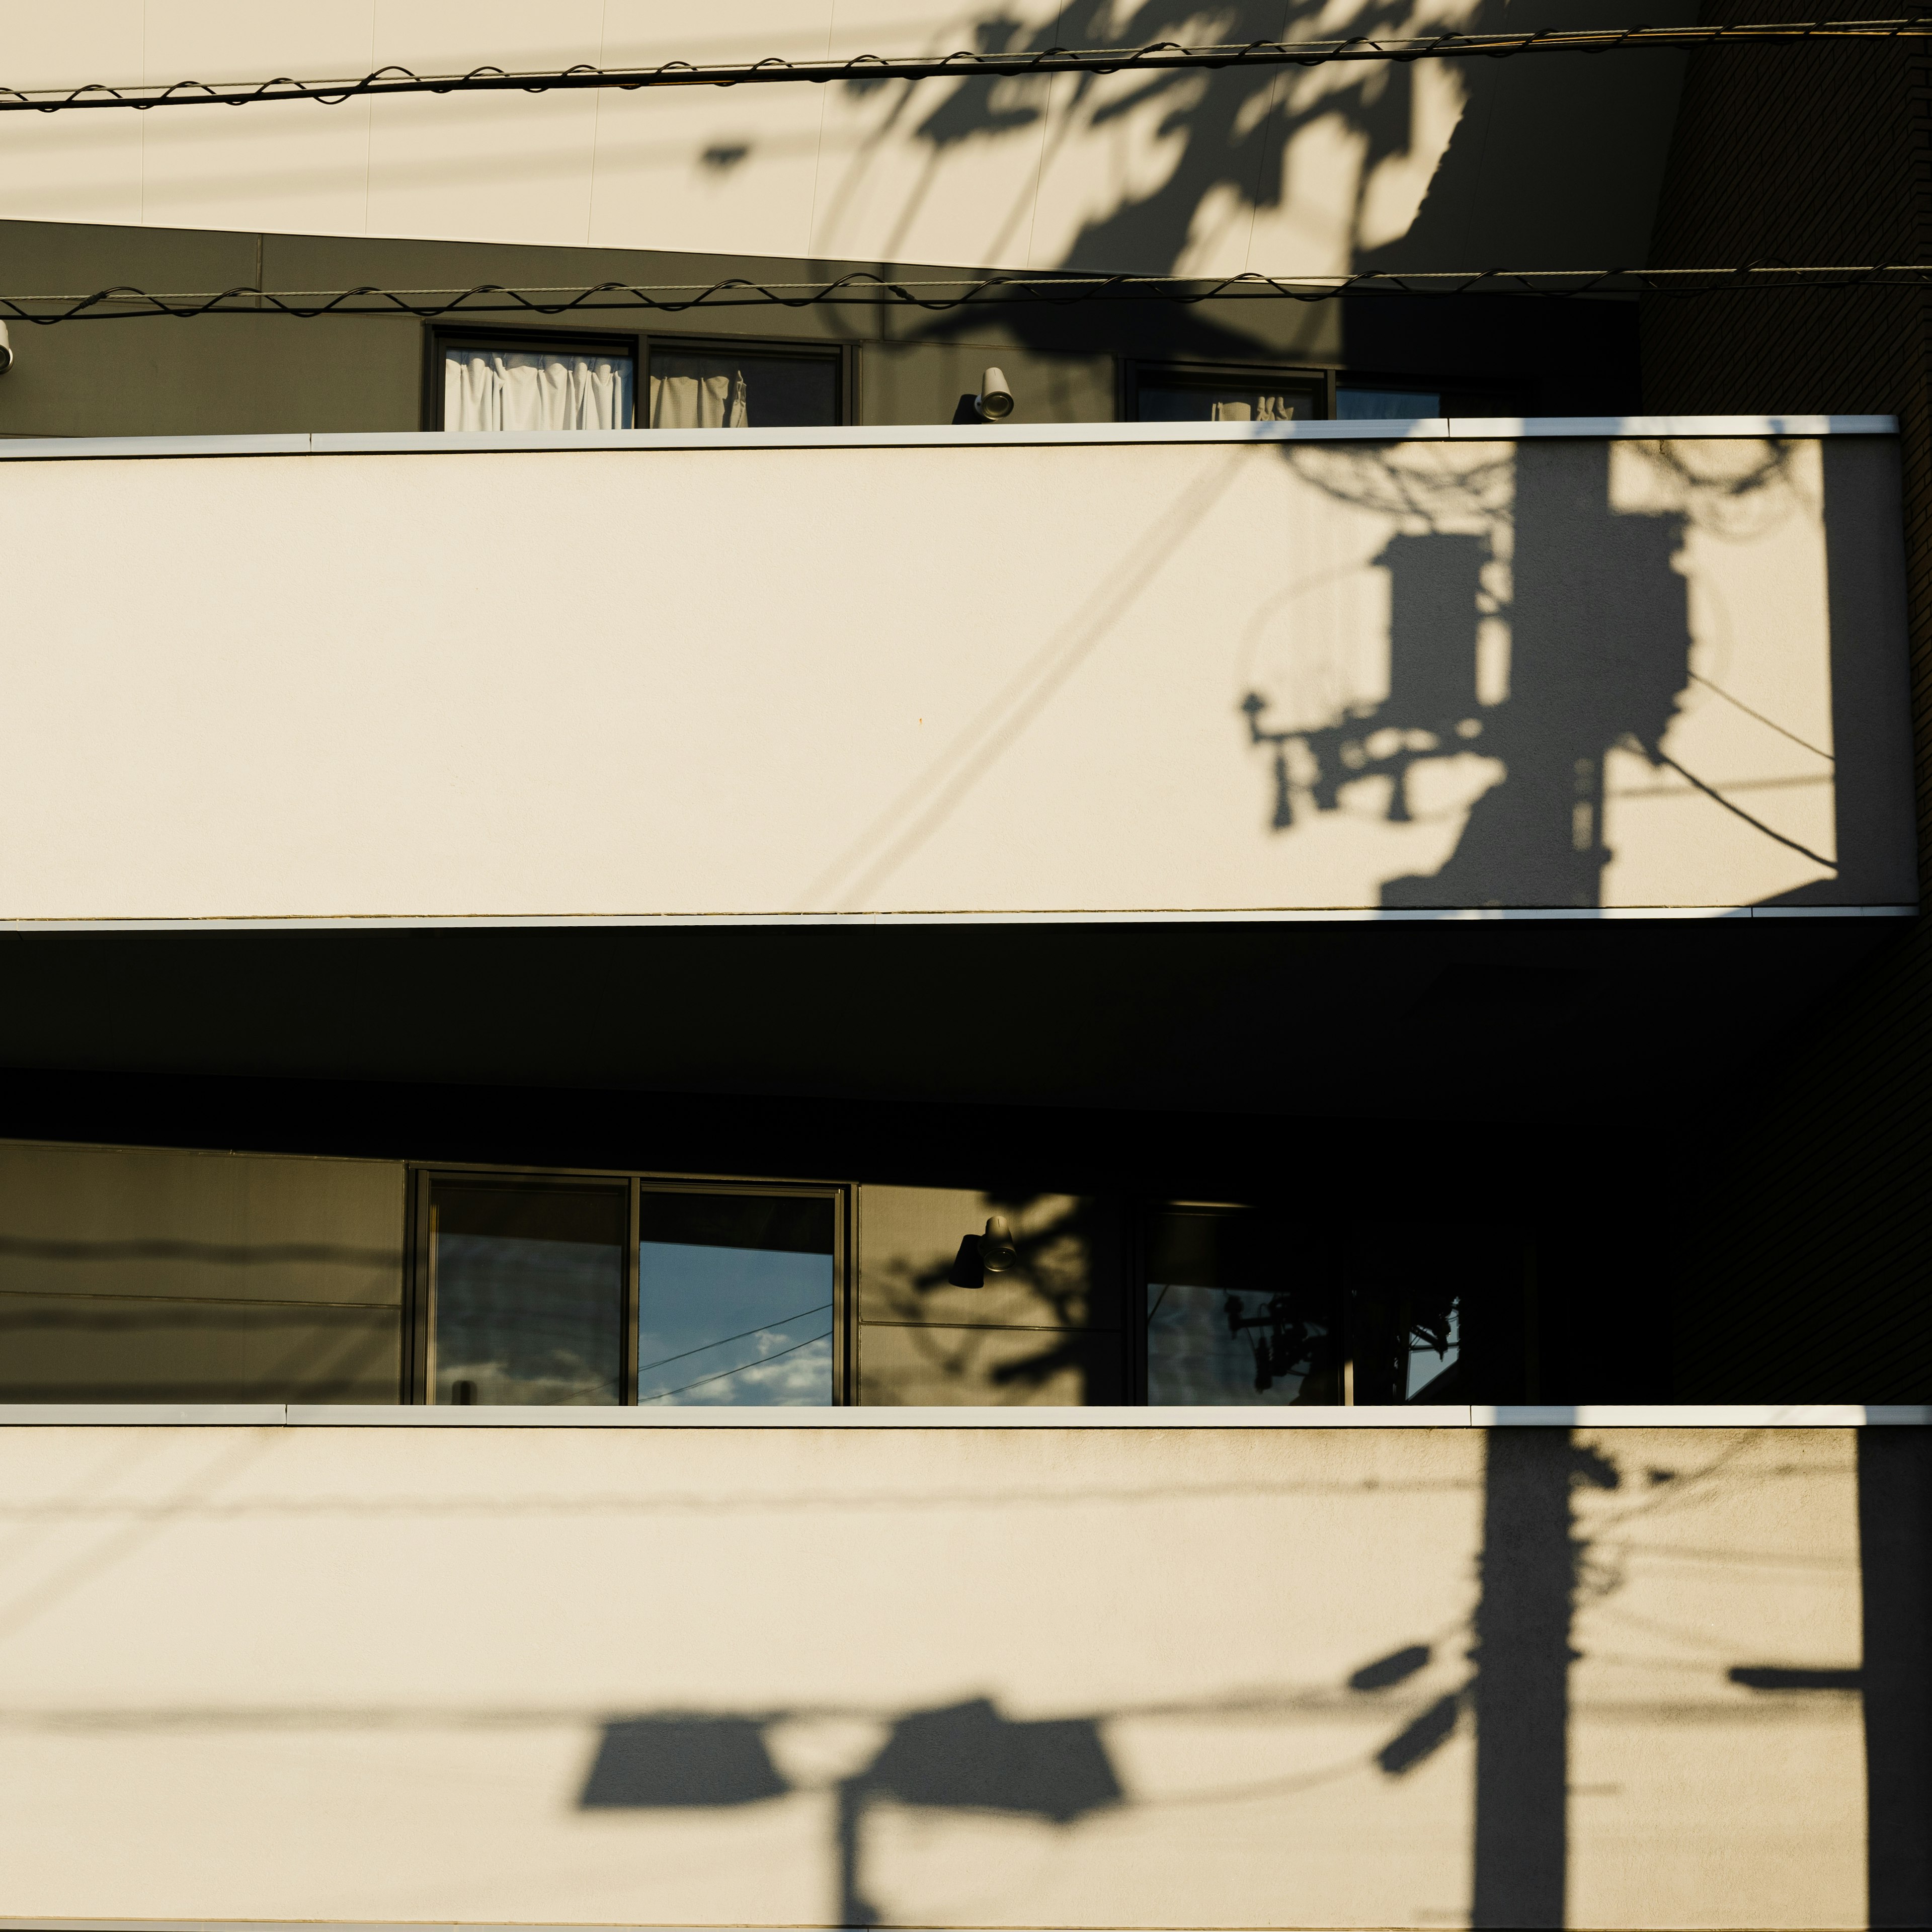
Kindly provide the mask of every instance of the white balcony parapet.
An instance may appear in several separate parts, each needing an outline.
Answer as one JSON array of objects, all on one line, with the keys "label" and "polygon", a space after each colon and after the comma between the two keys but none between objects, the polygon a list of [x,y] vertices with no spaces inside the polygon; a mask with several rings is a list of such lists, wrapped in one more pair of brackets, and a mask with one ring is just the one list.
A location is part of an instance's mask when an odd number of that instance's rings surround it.
[{"label": "white balcony parapet", "polygon": [[1334,442],[1568,439],[1714,438],[1719,440],[1897,435],[1898,419],[1892,415],[1754,415],[1547,418],[1452,418],[1271,422],[982,423],[968,425],[844,425],[816,428],[749,428],[733,431],[654,430],[533,433],[429,431],[294,432],[270,434],[0,439],[0,462],[290,455],[514,454],[616,450],[892,448]]},{"label": "white balcony parapet", "polygon": [[185,1405],[131,1404],[0,1405],[0,1427],[250,1427],[536,1429],[1259,1430],[1578,1428],[1582,1429],[1804,1429],[1932,1426],[1932,1405],[1648,1403],[1646,1405],[1363,1406],[1290,1410],[1276,1407],[850,1407],[834,1408],[466,1407],[259,1403]]},{"label": "white balcony parapet", "polygon": [[1008,425],[485,436],[424,434],[0,442],[0,505],[10,544],[8,688],[17,746],[0,773],[0,812],[37,829],[0,874],[0,925],[23,929],[196,926],[1893,916],[1916,904],[1896,423],[1886,416]]}]

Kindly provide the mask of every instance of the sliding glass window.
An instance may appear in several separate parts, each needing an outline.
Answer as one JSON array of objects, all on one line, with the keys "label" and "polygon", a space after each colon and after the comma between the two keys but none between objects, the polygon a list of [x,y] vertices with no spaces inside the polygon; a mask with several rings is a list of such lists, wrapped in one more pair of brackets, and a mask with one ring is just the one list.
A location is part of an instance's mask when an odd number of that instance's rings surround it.
[{"label": "sliding glass window", "polygon": [[438,331],[430,334],[430,388],[426,399],[430,427],[456,431],[545,433],[630,429],[635,420],[636,348],[634,338],[598,337],[574,332],[522,334]]},{"label": "sliding glass window", "polygon": [[1284,1221],[1270,1215],[1238,1209],[1176,1207],[1150,1216],[1147,1228],[1146,1330],[1148,1401],[1150,1406],[1328,1406],[1345,1400],[1340,1343],[1340,1303],[1332,1276]]},{"label": "sliding glass window", "polygon": [[428,1388],[433,1402],[461,1405],[612,1405],[622,1400],[626,1304],[627,1192],[622,1186],[570,1186],[480,1178],[435,1180],[430,1186],[428,1240]]},{"label": "sliding glass window", "polygon": [[[1242,1207],[1169,1204],[1150,1212],[1143,1226],[1147,1402],[1154,1406],[1434,1405],[1522,1400],[1534,1375],[1526,1286],[1526,1249],[1520,1235],[1503,1226],[1388,1222],[1353,1242],[1311,1234],[1304,1218]],[[1480,1346],[1478,1376],[1472,1381],[1468,1351],[1473,1336]]]},{"label": "sliding glass window", "polygon": [[842,1304],[843,1196],[838,1189],[661,1182],[648,1178],[422,1172],[416,1180],[413,1399],[437,1404],[823,1406],[841,1400],[838,1338]]},{"label": "sliding glass window", "polygon": [[1310,420],[1324,415],[1326,377],[1308,370],[1143,365],[1130,370],[1129,416],[1136,420],[1167,422],[1282,422]]},{"label": "sliding glass window", "polygon": [[836,1276],[836,1204],[831,1198],[645,1190],[640,1196],[637,1401],[650,1406],[824,1406],[832,1402]]},{"label": "sliding glass window", "polygon": [[648,422],[653,429],[718,429],[827,427],[842,420],[842,364],[838,351],[790,354],[766,350],[742,350],[724,343],[660,346],[654,343],[650,355]]}]

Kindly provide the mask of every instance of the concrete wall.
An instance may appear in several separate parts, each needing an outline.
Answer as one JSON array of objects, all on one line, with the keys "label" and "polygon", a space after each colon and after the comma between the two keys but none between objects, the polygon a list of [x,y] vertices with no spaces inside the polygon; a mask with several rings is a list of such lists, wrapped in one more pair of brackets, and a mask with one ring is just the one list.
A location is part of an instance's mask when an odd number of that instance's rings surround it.
[{"label": "concrete wall", "polygon": [[1268,442],[1229,425],[1182,443],[1123,429],[1060,447],[982,431],[932,432],[924,446],[782,447],[785,434],[520,454],[425,439],[421,453],[0,464],[10,566],[0,814],[25,827],[0,866],[0,917],[26,921],[1289,910],[1903,903],[1914,896],[1894,453],[1884,437]]},{"label": "concrete wall", "polygon": [[[1538,62],[1528,74],[1483,63],[1110,78],[490,96],[0,117],[0,216],[995,266],[1204,273],[1337,270],[1370,260],[1413,266],[1597,266],[1642,259],[1681,70],[1674,56]],[[1203,4],[934,0],[556,0],[540,9],[482,0],[318,0],[298,8],[266,8],[242,0],[8,0],[0,16],[10,86],[359,76],[388,63],[442,74],[492,63],[509,69],[940,53],[958,49],[1112,46],[1432,32],[1492,23],[1502,10],[1465,0],[1411,6],[1384,0],[1217,0]],[[1690,19],[1695,9],[1607,0],[1591,24]],[[1513,2],[1509,26],[1570,24],[1562,4]]]},{"label": "concrete wall", "polygon": [[[856,1402],[872,1405],[1082,1405],[1126,1402],[1133,1377],[1124,1353],[1138,1288],[1127,1280],[1122,1203],[1064,1196],[870,1185],[859,1190],[857,1324],[854,1339]],[[986,1274],[963,1236],[976,1236],[994,1214],[1007,1217],[1018,1256],[1011,1269]]]},{"label": "concrete wall", "polygon": [[[784,1925],[1843,1927],[1865,1923],[1867,1786],[1898,1795],[1863,1748],[1858,1669],[1887,1716],[1906,1709],[1882,1648],[1861,1658],[1860,1454],[1848,1430],[906,1430],[139,1426],[0,1430],[0,1834],[11,1920],[200,1918]],[[1910,1599],[1916,1558],[1903,1545],[1864,1574],[1866,1628]]]}]

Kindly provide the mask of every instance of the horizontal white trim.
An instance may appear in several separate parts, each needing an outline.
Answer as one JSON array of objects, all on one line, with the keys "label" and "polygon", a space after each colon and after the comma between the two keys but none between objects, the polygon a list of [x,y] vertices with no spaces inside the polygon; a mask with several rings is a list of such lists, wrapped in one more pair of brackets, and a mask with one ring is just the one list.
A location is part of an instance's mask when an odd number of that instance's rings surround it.
[{"label": "horizontal white trim", "polygon": [[820,1408],[484,1408],[271,1404],[218,1405],[0,1405],[0,1426],[262,1426],[377,1428],[1076,1429],[1078,1430],[1582,1427],[1800,1428],[1932,1425],[1932,1405],[1882,1405],[1416,1406],[1292,1409],[1262,1407],[856,1407]]},{"label": "horizontal white trim", "polygon": [[1452,439],[1513,440],[1551,438],[1646,438],[1810,437],[1836,435],[1894,435],[1899,428],[1895,416],[1641,416],[1619,418],[1460,418],[1450,419],[1447,434]]},{"label": "horizontal white trim", "polygon": [[42,1916],[26,1918],[0,1916],[0,1932],[774,1932],[770,1924],[752,1928],[724,1922],[701,1927],[674,1927],[614,1922],[572,1925],[554,1922],[437,1921],[212,1920],[148,1918],[79,1918]]},{"label": "horizontal white trim", "polygon": [[27,461],[363,454],[435,454],[566,452],[1124,445],[1476,440],[1763,437],[1897,434],[1898,419],[1890,416],[1750,416],[1431,418],[1403,421],[1318,421],[1283,423],[1128,423],[953,425],[848,425],[815,429],[590,431],[548,434],[433,431],[129,437],[0,438],[0,460]]},{"label": "horizontal white trim", "polygon": [[1666,921],[1916,917],[1919,908],[1910,904],[1869,905],[1457,908],[1430,909],[1357,908],[1076,910],[1037,911],[399,915],[337,915],[139,919],[0,919],[0,933],[47,933],[398,929],[477,930],[583,928],[773,927],[1123,924],[1203,925],[1262,923]]}]

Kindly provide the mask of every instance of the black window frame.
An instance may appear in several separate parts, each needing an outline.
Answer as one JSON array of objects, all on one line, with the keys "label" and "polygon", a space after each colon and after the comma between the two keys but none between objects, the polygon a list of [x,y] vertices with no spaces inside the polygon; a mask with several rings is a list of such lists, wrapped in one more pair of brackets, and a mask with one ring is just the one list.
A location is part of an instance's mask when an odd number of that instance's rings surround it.
[{"label": "black window frame", "polygon": [[[1535,1402],[1546,1400],[1540,1358],[1537,1240],[1531,1226],[1520,1216],[1502,1212],[1452,1223],[1462,1228],[1481,1226],[1487,1239],[1478,1277],[1466,1280],[1459,1291],[1459,1360],[1485,1391],[1439,1398],[1456,1407],[1468,1402]],[[1132,1310],[1130,1401],[1154,1409],[1149,1395],[1149,1312],[1147,1303],[1156,1217],[1170,1214],[1253,1217],[1284,1229],[1298,1226],[1298,1206],[1291,1200],[1258,1195],[1241,1199],[1217,1199],[1142,1193],[1132,1204],[1127,1292]],[[1340,1407],[1410,1406],[1414,1397],[1379,1403],[1358,1388],[1358,1372],[1374,1334],[1364,1294],[1369,1287],[1357,1252],[1338,1237],[1304,1232],[1294,1237],[1294,1251],[1304,1262],[1328,1270],[1334,1285],[1334,1328],[1341,1363]],[[1388,1228],[1418,1234],[1428,1222],[1394,1220]],[[1250,1406],[1230,1402],[1230,1412]]]},{"label": "black window frame", "polygon": [[[1129,1253],[1132,1275],[1127,1286],[1132,1339],[1130,1399],[1136,1405],[1156,1411],[1166,1406],[1150,1401],[1150,1314],[1147,1299],[1155,1244],[1154,1223],[1160,1216],[1178,1216],[1245,1220],[1288,1232],[1296,1225],[1290,1204],[1259,1198],[1231,1201],[1144,1195],[1134,1202]],[[1334,1282],[1332,1334],[1340,1363],[1339,1398],[1331,1405],[1310,1404],[1305,1413],[1318,1414],[1324,1408],[1344,1408],[1354,1406],[1354,1364],[1349,1298],[1339,1274],[1340,1257],[1332,1241],[1304,1234],[1292,1244],[1293,1250],[1304,1263],[1327,1270]],[[1212,1406],[1234,1412],[1268,1405],[1230,1402]]]},{"label": "black window frame", "polygon": [[[1334,390],[1339,410],[1339,391],[1345,388],[1397,393],[1422,393],[1436,396],[1442,417],[1522,417],[1535,415],[1534,386],[1526,380],[1504,376],[1466,376],[1452,374],[1344,368],[1336,370]],[[1364,423],[1400,418],[1356,418]]]},{"label": "black window frame", "polygon": [[1120,414],[1123,422],[1139,422],[1139,398],[1142,386],[1208,388],[1249,386],[1262,390],[1271,382],[1279,382],[1284,388],[1314,392],[1320,420],[1334,416],[1337,370],[1332,367],[1276,362],[1208,362],[1191,359],[1124,359],[1121,375]]},{"label": "black window frame", "polygon": [[[794,361],[819,361],[834,365],[836,384],[835,423],[841,427],[854,422],[858,345],[848,342],[800,342],[795,340],[728,334],[653,334],[638,338],[644,349],[638,378],[638,409],[640,416],[649,414],[650,358],[653,355],[728,356],[736,352],[751,359],[778,358]],[[640,421],[638,428],[648,429],[648,423]]]},{"label": "black window frame", "polygon": [[500,328],[434,324],[425,328],[422,426],[427,430],[444,430],[444,352],[450,348],[494,348],[513,352],[590,353],[601,350],[629,358],[633,368],[634,424],[643,393],[646,338],[634,332],[590,329]]},{"label": "black window frame", "polygon": [[729,355],[830,362],[835,365],[837,400],[834,415],[839,426],[856,421],[859,369],[858,344],[850,341],[823,342],[725,334],[688,334],[567,327],[490,327],[480,325],[431,323],[424,328],[422,422],[424,430],[445,429],[443,358],[447,348],[469,346],[542,352],[584,353],[598,349],[628,356],[633,366],[634,429],[648,430],[650,364],[653,352],[675,355]]},{"label": "black window frame", "polygon": [[854,1384],[854,1183],[764,1177],[674,1174],[638,1169],[560,1168],[455,1162],[412,1163],[407,1165],[408,1221],[402,1329],[403,1342],[400,1401],[404,1406],[434,1406],[433,1352],[434,1293],[429,1208],[431,1187],[440,1181],[626,1191],[626,1222],[619,1407],[637,1407],[640,1201],[646,1192],[826,1198],[833,1205],[832,1406],[847,1406]]}]

